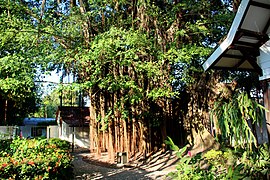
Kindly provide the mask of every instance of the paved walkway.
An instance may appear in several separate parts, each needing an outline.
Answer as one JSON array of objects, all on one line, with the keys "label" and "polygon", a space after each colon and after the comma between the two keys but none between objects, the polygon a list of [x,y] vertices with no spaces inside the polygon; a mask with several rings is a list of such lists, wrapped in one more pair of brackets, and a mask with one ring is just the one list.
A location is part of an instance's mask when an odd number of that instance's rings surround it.
[{"label": "paved walkway", "polygon": [[158,179],[156,180],[171,179],[165,176],[170,172],[175,170],[175,166],[177,159],[174,154],[168,153],[153,155],[146,163],[142,164],[137,167],[120,167],[104,165],[95,162],[91,160],[89,153],[82,153],[78,152],[73,154],[74,156],[73,164],[74,166],[74,180],[85,180],[92,179],[90,180],[106,179],[129,180],[143,180]]}]

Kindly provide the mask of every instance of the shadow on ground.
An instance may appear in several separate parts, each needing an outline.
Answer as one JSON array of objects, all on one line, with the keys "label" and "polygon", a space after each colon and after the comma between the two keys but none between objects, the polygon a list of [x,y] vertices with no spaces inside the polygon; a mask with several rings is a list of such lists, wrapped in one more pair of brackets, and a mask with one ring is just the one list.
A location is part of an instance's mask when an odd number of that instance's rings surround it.
[{"label": "shadow on ground", "polygon": [[151,156],[146,160],[137,161],[133,162],[127,166],[122,167],[118,167],[113,164],[111,164],[91,158],[91,154],[84,152],[77,152],[73,153],[74,157],[73,166],[74,164],[74,179],[77,180],[82,179],[86,180],[89,179],[93,180],[102,179],[134,180],[138,180],[143,179],[141,180],[162,179],[171,179],[165,176],[170,172],[175,170],[175,166],[178,159],[176,157],[172,152],[168,152],[164,153],[160,152],[155,154]]}]

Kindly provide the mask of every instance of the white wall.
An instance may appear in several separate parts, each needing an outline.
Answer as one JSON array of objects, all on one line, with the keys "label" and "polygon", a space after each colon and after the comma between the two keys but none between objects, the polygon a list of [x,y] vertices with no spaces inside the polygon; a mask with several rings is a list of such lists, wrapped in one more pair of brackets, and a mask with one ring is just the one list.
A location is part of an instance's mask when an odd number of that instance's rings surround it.
[{"label": "white wall", "polygon": [[[89,132],[89,127],[74,127],[74,141],[75,145],[81,147],[85,148],[89,148],[90,147]],[[62,124],[60,139],[62,139],[70,142],[71,143],[72,143],[73,127],[69,127],[69,125],[64,122]]]},{"label": "white wall", "polygon": [[51,125],[47,127],[47,138],[59,138],[59,130],[58,125]]},{"label": "white wall", "polygon": [[[73,128],[68,126],[67,124],[63,122],[62,127],[56,126],[58,125],[52,126],[48,126],[47,129],[42,130],[42,136],[44,136],[48,138],[58,138],[69,141],[71,144],[72,142]],[[89,127],[74,127],[74,139],[75,145],[81,147],[88,148],[90,147],[89,132]],[[0,139],[8,139],[12,138],[14,126],[0,126]],[[20,126],[19,129],[21,130],[23,138],[31,137],[31,128],[37,126],[30,125],[26,125],[24,126]],[[60,136],[59,133],[61,130],[62,134]]]},{"label": "white wall", "polygon": [[270,41],[267,41],[262,47],[261,45],[260,52],[260,56],[258,58],[258,63],[260,67],[261,67],[263,72],[263,76],[262,76],[258,79],[262,80],[269,79],[270,77]]}]

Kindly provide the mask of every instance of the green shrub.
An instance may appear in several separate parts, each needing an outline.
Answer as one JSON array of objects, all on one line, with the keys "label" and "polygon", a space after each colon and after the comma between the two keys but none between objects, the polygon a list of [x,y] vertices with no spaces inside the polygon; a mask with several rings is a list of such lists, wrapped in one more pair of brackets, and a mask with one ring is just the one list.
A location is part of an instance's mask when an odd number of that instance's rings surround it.
[{"label": "green shrub", "polygon": [[70,149],[70,143],[68,141],[64,141],[58,138],[52,138],[48,140],[49,144],[53,144],[57,146],[58,148],[66,150]]},{"label": "green shrub", "polygon": [[265,179],[269,176],[270,172],[270,155],[269,148],[266,144],[262,145],[257,148],[254,147],[252,151],[245,149],[239,148],[235,149],[227,148],[223,148],[219,150],[211,150],[202,155],[201,153],[193,156],[187,151],[187,147],[180,149],[169,139],[169,141],[165,141],[177,152],[177,154],[180,159],[177,165],[177,173],[171,173],[167,175],[175,179],[179,179],[183,180],[188,179],[194,180],[221,179],[261,179]]},{"label": "green shrub", "polygon": [[257,148],[254,148],[253,151],[244,151],[243,149],[239,149],[237,150],[239,158],[240,161],[243,166],[243,170],[246,175],[253,178],[254,179],[262,179],[270,175],[270,154],[269,147],[267,144],[263,144]]},{"label": "green shrub", "polygon": [[[60,147],[63,143],[63,147],[65,147],[66,142],[61,140],[52,140],[48,142],[47,139],[30,139],[32,140],[20,139],[19,138],[13,140],[9,147],[7,147],[6,151],[2,151],[0,159],[0,179],[57,179],[72,179],[72,163],[71,165],[72,158],[68,150]],[[55,145],[54,142],[58,142]]]},{"label": "green shrub", "polygon": [[3,139],[5,140],[0,140],[0,145],[1,143],[0,149],[0,154],[1,152],[1,151],[5,151],[10,149],[10,145],[12,141],[13,140],[7,139]]}]

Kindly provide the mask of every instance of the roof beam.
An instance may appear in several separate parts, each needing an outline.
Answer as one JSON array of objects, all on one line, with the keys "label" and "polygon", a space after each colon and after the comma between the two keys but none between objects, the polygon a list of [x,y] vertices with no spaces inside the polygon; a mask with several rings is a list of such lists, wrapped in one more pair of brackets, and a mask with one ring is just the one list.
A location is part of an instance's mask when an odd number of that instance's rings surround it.
[{"label": "roof beam", "polygon": [[266,4],[254,1],[251,1],[250,5],[255,6],[266,9],[270,9],[270,5],[268,4]]},{"label": "roof beam", "polygon": [[[256,47],[258,48],[263,44],[269,40],[269,36],[267,34],[258,32],[251,31],[243,29],[239,29],[234,39],[233,44],[240,44],[250,46]],[[239,41],[240,38],[244,36],[248,36],[254,38],[256,38],[259,42],[255,44],[253,43]],[[268,20],[269,24],[270,24],[270,19]],[[267,31],[267,30],[268,29],[264,30]],[[268,27],[270,26],[265,26]]]},{"label": "roof beam", "polygon": [[251,55],[255,57],[259,56],[260,54],[259,49],[257,48],[246,47],[237,45],[232,45],[228,47],[228,49],[232,49],[241,51],[242,54],[246,54],[247,51],[250,55]]},{"label": "roof beam", "polygon": [[241,59],[244,57],[240,55],[226,54],[224,54],[223,56],[228,58],[232,58]]},{"label": "roof beam", "polygon": [[258,71],[254,69],[248,69],[242,68],[228,67],[220,67],[214,66],[216,67],[213,67],[210,69],[223,70],[238,71],[247,71],[254,72],[258,73]]},{"label": "roof beam", "polygon": [[[247,60],[254,69],[261,77],[262,73],[263,75],[262,70],[259,65],[258,65],[256,61],[257,61],[257,58],[255,57],[259,56],[256,54],[256,51],[255,53],[247,49],[243,49],[241,50],[240,50],[243,55],[244,53],[244,57],[243,59]],[[258,50],[258,52],[260,55],[259,51],[258,49],[255,50]]]},{"label": "roof beam", "polygon": [[253,43],[241,41],[237,41],[233,43],[236,43],[234,44],[246,46],[259,48],[259,47],[258,43]]},{"label": "roof beam", "polygon": [[256,38],[259,40],[263,39],[262,40],[266,39],[268,40],[269,38],[267,34],[259,32],[252,31],[244,29],[239,29],[238,31],[241,35],[242,36],[248,36]]},{"label": "roof beam", "polygon": [[243,56],[242,59],[233,67],[237,69],[238,68],[245,62],[245,58]]},{"label": "roof beam", "polygon": [[266,34],[268,29],[270,25],[270,18],[269,18],[265,27],[263,31],[264,34]]},{"label": "roof beam", "polygon": [[258,64],[256,62],[256,58],[247,58],[247,61],[253,66],[255,71],[258,72],[258,73],[261,77],[263,75],[262,70]]}]

